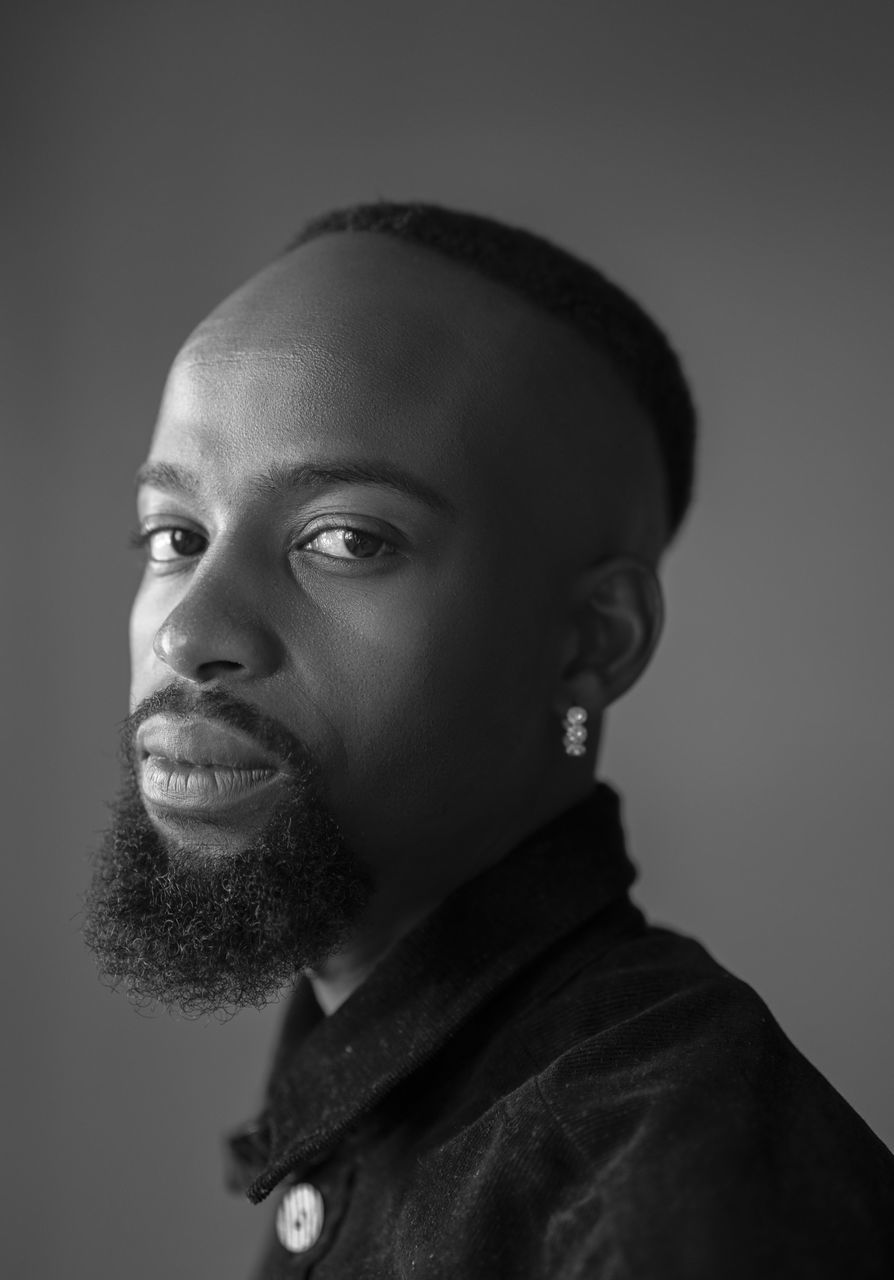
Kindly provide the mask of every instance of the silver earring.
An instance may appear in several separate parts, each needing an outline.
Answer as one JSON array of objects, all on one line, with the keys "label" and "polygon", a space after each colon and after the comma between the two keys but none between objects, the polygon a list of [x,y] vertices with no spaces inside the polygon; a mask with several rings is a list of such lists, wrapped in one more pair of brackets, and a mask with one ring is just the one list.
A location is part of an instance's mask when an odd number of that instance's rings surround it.
[{"label": "silver earring", "polygon": [[586,754],[585,743],[588,735],[585,726],[588,716],[587,710],[579,706],[573,706],[568,709],[563,721],[563,728],[564,732],[563,745],[566,753],[570,756],[582,756]]}]

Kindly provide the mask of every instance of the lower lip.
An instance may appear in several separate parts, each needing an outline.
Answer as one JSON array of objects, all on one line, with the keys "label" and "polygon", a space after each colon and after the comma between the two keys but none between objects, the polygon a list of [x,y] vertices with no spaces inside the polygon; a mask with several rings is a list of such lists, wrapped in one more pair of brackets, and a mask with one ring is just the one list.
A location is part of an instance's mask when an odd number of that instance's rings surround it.
[{"label": "lower lip", "polygon": [[140,788],[144,800],[154,808],[185,814],[217,814],[251,802],[273,786],[283,776],[274,768],[239,768],[221,765],[200,765],[149,755],[142,760],[140,771]]}]

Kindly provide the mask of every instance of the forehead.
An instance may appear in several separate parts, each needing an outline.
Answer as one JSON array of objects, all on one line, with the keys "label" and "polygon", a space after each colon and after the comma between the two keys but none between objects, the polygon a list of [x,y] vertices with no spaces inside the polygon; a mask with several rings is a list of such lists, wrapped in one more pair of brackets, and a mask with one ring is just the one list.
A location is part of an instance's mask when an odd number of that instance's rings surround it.
[{"label": "forehead", "polygon": [[195,331],[178,355],[169,378],[155,441],[184,448],[282,452],[312,444],[334,449],[411,453],[438,446],[461,447],[470,408],[492,382],[486,372],[494,352],[470,296],[476,291],[428,253],[415,253],[371,235],[321,238],[272,265],[220,305]]},{"label": "forehead", "polygon": [[257,351],[280,354],[347,352],[386,375],[411,375],[416,367],[429,368],[439,359],[472,354],[492,322],[517,305],[511,294],[492,288],[483,280],[426,250],[372,233],[344,233],[320,237],[268,266],[225,301],[198,327],[181,352],[182,357],[238,358]]},{"label": "forehead", "polygon": [[502,508],[536,505],[546,513],[544,494],[556,493],[564,504],[591,505],[594,468],[604,467],[604,443],[622,425],[631,441],[643,437],[628,397],[603,361],[577,334],[510,291],[431,251],[377,233],[341,233],[318,238],[270,266],[221,304],[195,331],[175,358],[149,456],[215,472],[229,483],[282,462],[370,460],[405,467],[429,482],[436,480],[456,504],[482,497]]}]

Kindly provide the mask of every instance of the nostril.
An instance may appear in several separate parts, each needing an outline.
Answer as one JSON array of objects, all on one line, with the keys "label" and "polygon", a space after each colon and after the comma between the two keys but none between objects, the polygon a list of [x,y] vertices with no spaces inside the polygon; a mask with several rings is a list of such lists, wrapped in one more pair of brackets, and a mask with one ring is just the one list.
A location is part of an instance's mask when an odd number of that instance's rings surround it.
[{"label": "nostril", "polygon": [[156,657],[178,675],[195,682],[206,682],[217,677],[268,676],[282,660],[282,644],[279,636],[261,612],[245,608],[242,601],[234,601],[231,583],[228,596],[220,583],[207,577],[188,591],[156,631],[153,646]]},{"label": "nostril", "polygon": [[209,681],[224,675],[231,675],[244,669],[240,662],[226,660],[218,660],[201,664],[196,668],[195,678],[202,681]]}]

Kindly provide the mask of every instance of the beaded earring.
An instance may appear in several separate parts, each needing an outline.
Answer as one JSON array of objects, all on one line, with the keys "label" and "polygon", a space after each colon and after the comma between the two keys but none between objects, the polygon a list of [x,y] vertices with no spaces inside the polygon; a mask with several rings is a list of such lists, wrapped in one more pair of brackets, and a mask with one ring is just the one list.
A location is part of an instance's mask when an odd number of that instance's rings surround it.
[{"label": "beaded earring", "polygon": [[563,745],[566,753],[570,756],[582,756],[586,754],[585,742],[588,735],[585,726],[588,716],[587,710],[579,706],[572,706],[568,710],[562,723],[564,732]]}]

